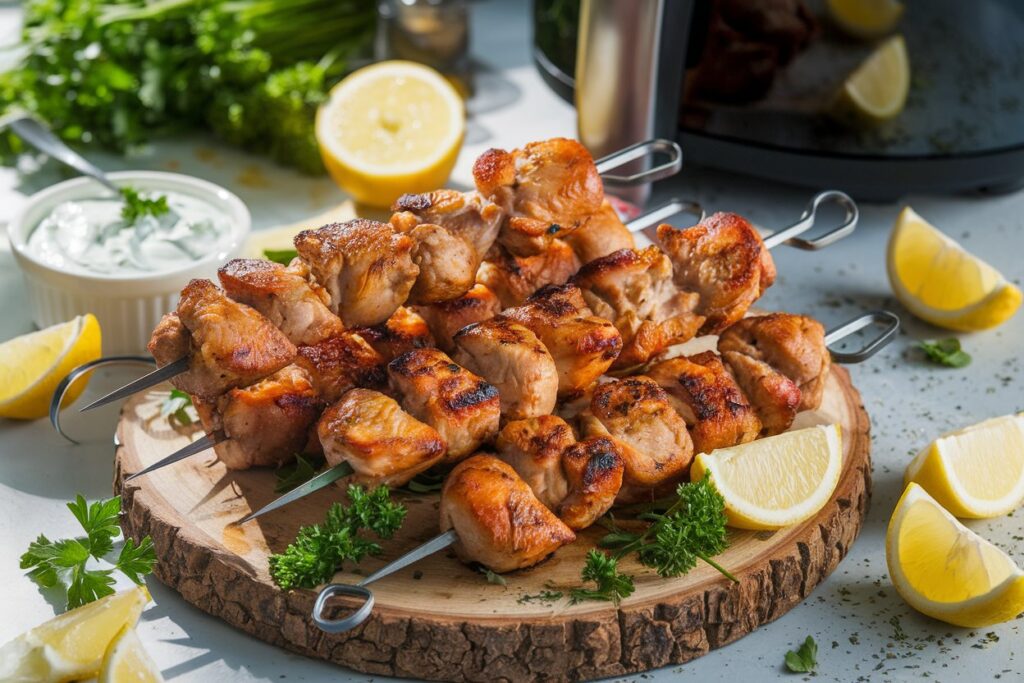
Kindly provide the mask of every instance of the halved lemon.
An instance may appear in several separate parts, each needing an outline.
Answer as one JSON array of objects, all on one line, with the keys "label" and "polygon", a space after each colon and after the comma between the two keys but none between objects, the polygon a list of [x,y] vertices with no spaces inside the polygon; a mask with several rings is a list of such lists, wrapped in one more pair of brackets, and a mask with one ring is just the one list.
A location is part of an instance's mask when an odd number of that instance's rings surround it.
[{"label": "halved lemon", "polygon": [[109,645],[123,628],[135,625],[150,596],[145,587],[138,587],[110,595],[60,615],[23,634],[0,648],[0,681],[49,681],[58,682],[86,679],[96,676]]},{"label": "halved lemon", "polygon": [[[86,362],[99,358],[101,354],[101,331],[96,319],[91,313],[36,332],[23,335],[0,344],[0,417],[24,419],[34,419],[48,415],[50,400],[58,384],[72,369]],[[87,381],[83,378],[68,392],[64,403],[73,402],[84,389]]]},{"label": "halved lemon", "polygon": [[893,118],[900,114],[905,106],[910,85],[910,64],[903,36],[897,35],[882,43],[846,80],[840,90],[832,111],[840,120],[866,123],[879,123]]},{"label": "halved lemon", "polygon": [[910,483],[898,503],[889,524],[886,539],[886,555],[890,576],[897,591],[909,605],[928,616],[962,627],[981,627],[1009,620],[1024,612],[1024,574],[1008,555],[963,525],[916,483]]},{"label": "halved lemon", "polygon": [[160,671],[145,649],[134,628],[126,626],[110,644],[104,657],[97,683],[160,683],[164,680]]},{"label": "halved lemon", "polygon": [[996,326],[1004,322],[1016,312],[1022,301],[1021,290],[1005,280],[1001,273],[987,263],[963,249],[961,245],[938,230],[908,206],[901,211],[892,231],[887,248],[887,271],[896,298],[916,316],[935,325],[959,331],[976,331]]},{"label": "halved lemon", "polygon": [[691,479],[698,482],[710,473],[716,487],[725,499],[725,508],[730,526],[746,529],[776,529],[799,523],[811,517],[823,507],[831,496],[838,482],[842,467],[841,431],[839,425],[820,425],[698,455],[691,469]]},{"label": "halved lemon", "polygon": [[403,193],[424,192],[443,187],[456,161],[465,131],[464,103],[455,89],[442,75],[426,66],[407,61],[386,61],[355,71],[335,86],[318,112],[315,129],[317,141],[326,167],[339,186],[360,202],[376,207],[387,207]]},{"label": "halved lemon", "polygon": [[996,418],[941,436],[920,452],[908,466],[905,473],[905,483],[918,483],[942,506],[957,517],[986,518],[1003,515],[1017,508],[1024,499],[1024,415],[1010,415]]},{"label": "halved lemon", "polygon": [[827,6],[831,17],[843,31],[855,37],[867,39],[880,37],[892,31],[903,15],[904,5],[896,0],[828,0]]}]

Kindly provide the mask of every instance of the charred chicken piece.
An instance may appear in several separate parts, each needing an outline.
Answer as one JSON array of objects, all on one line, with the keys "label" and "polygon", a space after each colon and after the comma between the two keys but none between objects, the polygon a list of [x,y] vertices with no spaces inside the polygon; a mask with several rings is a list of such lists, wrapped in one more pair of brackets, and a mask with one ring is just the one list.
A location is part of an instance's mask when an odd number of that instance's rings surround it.
[{"label": "charred chicken piece", "polygon": [[687,357],[678,357],[660,362],[648,369],[647,375],[661,386],[689,428],[695,451],[699,453],[707,453],[716,449],[753,441],[759,435],[762,425],[753,408],[725,367],[720,357],[711,350]]},{"label": "charred chicken piece", "polygon": [[686,476],[694,455],[692,442],[683,419],[673,408],[666,393],[654,380],[644,376],[636,376],[601,384],[595,389],[589,412],[581,417],[584,435],[609,437],[615,440],[624,462],[624,479],[618,502],[633,502],[651,495],[652,490],[673,486]]},{"label": "charred chicken piece", "polygon": [[635,249],[636,245],[633,235],[623,223],[610,203],[606,200],[599,211],[584,218],[577,229],[564,235],[562,239],[570,245],[580,262],[584,264],[623,249]]},{"label": "charred chicken piece", "polygon": [[448,476],[441,491],[440,514],[440,527],[443,532],[453,528],[459,537],[453,549],[464,562],[478,562],[499,573],[532,566],[542,561],[560,547],[574,541],[576,535],[536,498],[528,485],[518,476],[513,468],[492,455],[478,454],[458,464]]},{"label": "charred chicken piece", "polygon": [[602,182],[590,153],[578,141],[562,138],[531,143],[512,151],[490,149],[480,156],[474,164],[473,173],[478,191],[501,208],[505,216],[497,241],[515,255],[526,256],[543,253],[553,239],[574,230],[586,217],[600,211],[604,197]]},{"label": "charred chicken piece", "polygon": [[425,320],[412,309],[403,306],[398,308],[386,322],[371,327],[357,328],[357,332],[388,362],[410,350],[434,347],[435,342]]},{"label": "charred chicken piece", "polygon": [[444,462],[458,462],[497,435],[500,421],[500,401],[497,389],[480,377],[460,366],[438,349],[417,349],[401,355],[388,365],[388,374],[392,393],[400,398],[403,408],[416,418],[436,429],[446,443],[448,449]]},{"label": "charred chicken piece", "polygon": [[496,295],[484,285],[477,284],[461,297],[449,301],[413,308],[425,321],[438,347],[448,353],[454,352],[455,344],[452,338],[454,334],[467,325],[489,319],[497,315],[501,309],[501,305]]},{"label": "charred chicken piece", "polygon": [[498,317],[479,323],[475,323],[461,329],[454,338],[457,348],[453,358],[458,364],[479,375],[498,389],[502,413],[505,418],[515,420],[549,414],[554,410],[558,391],[558,375],[554,360],[545,347],[531,330],[507,318]]},{"label": "charred chicken piece", "polygon": [[299,347],[296,363],[308,372],[318,393],[326,403],[331,404],[339,400],[343,394],[353,388],[382,388],[386,383],[385,360],[359,335],[349,331],[316,344]]},{"label": "charred chicken piece", "polygon": [[477,275],[477,281],[485,285],[495,293],[505,308],[522,304],[528,297],[546,285],[566,283],[581,265],[571,247],[564,241],[555,238],[542,252],[527,256],[516,256],[507,250],[499,247],[481,265]]},{"label": "charred chicken piece", "polygon": [[288,267],[263,259],[234,259],[219,269],[218,276],[226,294],[234,300],[256,309],[278,328],[294,345],[315,344],[344,331],[344,324],[328,307],[329,297],[322,288],[309,282],[307,268],[299,261]]},{"label": "charred chicken piece", "polygon": [[562,456],[562,467],[568,487],[568,494],[557,508],[558,516],[570,529],[577,530],[589,527],[611,508],[619,494],[623,483],[625,462],[615,441],[605,437],[591,437],[575,443],[564,450]]},{"label": "charred chicken piece", "polygon": [[748,317],[736,323],[722,333],[717,345],[721,352],[734,351],[765,362],[797,384],[801,394],[801,400],[798,410],[814,410],[820,406],[831,358],[824,341],[825,331],[822,325],[810,317],[785,313],[774,313],[769,315]]},{"label": "charred chicken piece", "polygon": [[495,446],[499,458],[510,465],[529,486],[540,501],[551,510],[556,510],[569,493],[568,482],[563,470],[562,459],[563,452],[576,441],[571,428],[563,419],[550,415],[508,422],[499,434]]},{"label": "charred chicken piece", "polygon": [[475,255],[474,262],[476,267],[493,245],[500,229],[502,218],[502,211],[498,206],[484,199],[476,192],[461,192],[454,190],[442,189],[427,193],[402,195],[392,207],[391,223],[399,232],[408,233],[424,223],[442,227],[471,246]]},{"label": "charred chicken piece", "polygon": [[208,401],[196,396],[193,401],[205,430],[209,433],[220,431],[228,438],[216,444],[213,450],[228,469],[239,470],[257,466],[278,466],[292,459],[297,452],[302,452],[309,438],[310,429],[320,415],[323,405],[307,373],[296,365],[290,365],[249,387],[232,389],[220,397]]},{"label": "charred chicken piece", "polygon": [[559,376],[559,395],[564,398],[571,397],[589,386],[610,367],[617,357],[622,347],[622,336],[609,321],[595,316],[586,304],[579,288],[574,285],[548,286],[530,297],[524,305],[506,310],[502,315],[521,324],[535,333],[553,357]]},{"label": "charred chicken piece", "polygon": [[696,312],[708,318],[700,330],[700,334],[715,334],[744,317],[751,304],[774,282],[776,272],[772,258],[759,235],[750,223],[740,216],[730,213],[716,213],[694,226],[680,230],[668,225],[658,226],[657,233],[660,244],[672,261],[675,282],[682,290],[697,293],[700,300]]},{"label": "charred chicken piece", "polygon": [[341,399],[326,410],[317,424],[317,430],[327,463],[331,466],[346,462],[352,466],[358,480],[374,485],[383,484],[393,487],[400,486],[441,460],[445,452],[445,443],[437,431],[408,414],[391,398],[377,391],[356,388],[345,393]]},{"label": "charred chicken piece", "polygon": [[348,327],[372,326],[386,321],[406,301],[420,270],[412,260],[413,238],[396,232],[391,225],[360,218],[341,223],[329,224],[318,229],[300,232],[294,240],[299,256],[308,263],[315,280],[329,292],[331,310],[340,317]]},{"label": "charred chicken piece", "polygon": [[780,373],[767,363],[735,351],[723,351],[722,357],[734,375],[738,384],[756,412],[762,424],[762,434],[773,435],[786,431],[792,424],[801,404],[801,392],[796,383]]},{"label": "charred chicken piece", "polygon": [[582,289],[583,298],[597,316],[611,320],[623,337],[623,347],[612,368],[626,368],[643,364],[672,345],[692,340],[706,319],[694,312],[700,298],[694,293],[680,291],[673,281],[672,263],[659,248],[651,246],[641,250],[623,249],[584,265],[571,281]]},{"label": "charred chicken piece", "polygon": [[412,252],[413,261],[419,268],[419,274],[410,292],[408,300],[410,304],[429,304],[452,299],[463,295],[473,286],[480,261],[479,257],[471,245],[455,234],[443,227],[431,224],[421,224],[408,233],[415,243]]},{"label": "charred chicken piece", "polygon": [[177,310],[164,316],[153,332],[147,348],[161,367],[186,356],[189,360],[189,370],[170,381],[176,388],[204,399],[210,400],[233,388],[251,385],[292,363],[296,353],[295,347],[280,330],[253,308],[231,300],[209,280],[192,280],[182,291]]}]

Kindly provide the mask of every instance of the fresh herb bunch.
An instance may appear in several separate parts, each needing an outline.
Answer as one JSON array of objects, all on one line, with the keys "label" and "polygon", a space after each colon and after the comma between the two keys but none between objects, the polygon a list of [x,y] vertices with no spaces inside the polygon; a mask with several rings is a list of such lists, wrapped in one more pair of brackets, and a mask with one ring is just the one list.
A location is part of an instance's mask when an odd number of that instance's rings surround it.
[{"label": "fresh herb bunch", "polygon": [[916,345],[925,355],[927,359],[936,364],[957,368],[965,367],[973,360],[968,353],[962,350],[960,342],[957,338],[948,338],[943,340],[933,341],[921,341]]},{"label": "fresh herb bunch", "polygon": [[191,424],[193,420],[187,409],[192,406],[192,400],[188,393],[173,388],[167,398],[165,398],[161,404],[161,416],[166,418],[170,421],[176,421],[183,426],[187,426]]},{"label": "fresh herb bunch", "polygon": [[[184,128],[207,127],[231,144],[264,154],[308,173],[324,172],[314,138],[314,114],[329,88],[348,71],[348,60],[371,44],[376,18],[375,2],[366,0],[32,0],[26,3],[21,45],[22,56],[13,69],[0,75],[0,113],[15,109],[26,110],[46,122],[64,140],[75,145],[96,145],[122,152],[134,149],[159,134]],[[8,162],[28,149],[12,133],[0,134],[0,150]]]},{"label": "fresh herb bunch", "polygon": [[610,601],[616,604],[633,593],[635,589],[632,577],[619,572],[617,566],[618,559],[599,550],[593,549],[587,553],[584,567],[581,573],[581,578],[585,581],[590,581],[597,584],[597,589],[574,588],[570,593],[570,603],[575,604],[584,600],[599,600]]},{"label": "fresh herb bunch", "polygon": [[137,546],[133,539],[127,537],[115,559],[110,559],[114,549],[114,539],[122,533],[116,521],[121,510],[120,497],[89,503],[79,494],[74,501],[66,505],[81,525],[86,535],[82,537],[52,541],[41,533],[20,558],[20,568],[29,570],[28,577],[44,588],[60,586],[66,591],[66,608],[72,609],[112,593],[115,582],[112,569],[89,569],[89,558],[97,560],[106,559],[119,571],[136,584],[143,584],[143,576],[151,572],[156,559],[151,538],[146,535]]},{"label": "fresh herb bunch", "polygon": [[796,651],[791,650],[786,652],[784,660],[786,666],[792,673],[808,673],[812,672],[816,669],[817,665],[816,657],[817,653],[817,644],[811,636],[807,636],[805,640]]},{"label": "fresh herb bunch", "polygon": [[361,530],[369,530],[382,539],[390,538],[400,527],[407,512],[404,506],[391,502],[388,488],[382,485],[369,492],[360,486],[350,485],[347,491],[349,505],[334,503],[328,511],[324,523],[301,527],[295,540],[284,552],[270,556],[270,572],[273,579],[281,588],[314,587],[329,580],[346,561],[357,563],[366,556],[380,554],[380,544],[358,535]]},{"label": "fresh herb bunch", "polygon": [[170,210],[166,195],[159,195],[152,198],[143,197],[137,190],[129,186],[121,187],[121,194],[124,200],[124,204],[121,211],[121,217],[128,225],[132,225],[140,218],[146,215],[157,217],[168,213]]},{"label": "fresh herb bunch", "polygon": [[731,580],[736,581],[735,577],[711,558],[728,547],[724,499],[715,487],[709,476],[699,482],[679,484],[676,500],[663,512],[650,511],[640,514],[637,518],[652,523],[641,534],[620,529],[613,521],[609,522],[610,532],[598,542],[601,547],[615,551],[613,555],[617,560],[636,551],[640,563],[653,568],[663,577],[672,577],[687,573],[695,567],[698,559],[705,561]]}]

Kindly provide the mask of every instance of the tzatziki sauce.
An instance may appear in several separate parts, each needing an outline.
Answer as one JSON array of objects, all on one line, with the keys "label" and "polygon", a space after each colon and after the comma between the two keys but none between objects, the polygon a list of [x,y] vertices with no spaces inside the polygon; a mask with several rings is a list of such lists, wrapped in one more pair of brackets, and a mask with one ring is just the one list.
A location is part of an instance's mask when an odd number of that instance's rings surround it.
[{"label": "tzatziki sauce", "polygon": [[227,214],[204,200],[183,193],[156,191],[142,191],[141,196],[150,200],[165,195],[170,211],[158,216],[146,214],[129,223],[123,219],[122,212],[125,202],[122,197],[116,196],[79,199],[59,204],[41,221],[28,237],[27,250],[40,261],[56,269],[102,275],[127,275],[150,274],[183,268],[202,259],[215,251],[229,230]]}]

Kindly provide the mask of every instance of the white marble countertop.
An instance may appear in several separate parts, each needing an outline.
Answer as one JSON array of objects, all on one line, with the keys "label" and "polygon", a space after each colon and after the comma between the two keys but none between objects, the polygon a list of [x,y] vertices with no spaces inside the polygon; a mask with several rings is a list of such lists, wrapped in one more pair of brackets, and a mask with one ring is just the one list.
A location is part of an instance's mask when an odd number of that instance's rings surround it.
[{"label": "white marble countertop", "polygon": [[[954,628],[913,613],[897,596],[888,579],[883,548],[885,525],[902,488],[903,468],[916,451],[941,432],[990,417],[1024,409],[1021,355],[1024,313],[995,331],[961,337],[975,361],[967,369],[955,370],[925,364],[910,347],[914,340],[949,335],[909,318],[891,298],[884,267],[885,241],[900,204],[864,205],[858,233],[835,247],[815,253],[780,248],[776,254],[780,277],[761,302],[763,307],[812,314],[829,326],[881,305],[904,316],[904,333],[870,362],[850,368],[873,422],[874,490],[864,532],[836,572],[800,605],[774,623],[694,662],[636,677],[657,680],[793,680],[782,666],[783,654],[810,634],[819,642],[819,680],[990,680],[1023,678],[1020,620],[978,631]],[[54,607],[18,567],[17,558],[40,531],[52,538],[75,534],[75,522],[63,505],[81,491],[90,500],[111,495],[113,408],[84,421],[69,417],[69,429],[91,436],[82,447],[68,446],[41,420],[29,423],[0,420],[0,583],[4,604],[0,632],[1,643],[52,615]],[[468,184],[471,161],[488,146],[514,146],[529,140],[575,133],[574,112],[542,83],[529,59],[529,14],[524,3],[474,3],[473,54],[490,69],[478,83],[493,105],[474,108],[468,139],[452,180]],[[279,650],[236,631],[185,603],[176,593],[150,579],[155,604],[143,614],[138,632],[169,681],[365,681],[367,677]],[[98,154],[92,158],[104,168],[172,169],[209,179],[235,190],[251,207],[257,229],[299,220],[340,202],[344,197],[328,179],[308,179],[201,138],[164,142],[131,161]],[[907,197],[903,200],[1020,284],[1024,276],[1024,193],[995,197]],[[699,199],[707,208],[737,211],[766,227],[779,227],[796,218],[809,196],[808,190],[689,167],[682,175],[657,187],[655,195]],[[0,341],[31,330],[20,276],[4,240],[0,250]],[[59,179],[54,168],[27,175],[0,169],[0,222],[5,222],[28,194]],[[1017,557],[1024,549],[1018,516],[969,525]],[[0,37],[16,28],[17,8],[0,8]],[[86,396],[97,395],[120,378],[112,375],[97,377]]]}]

